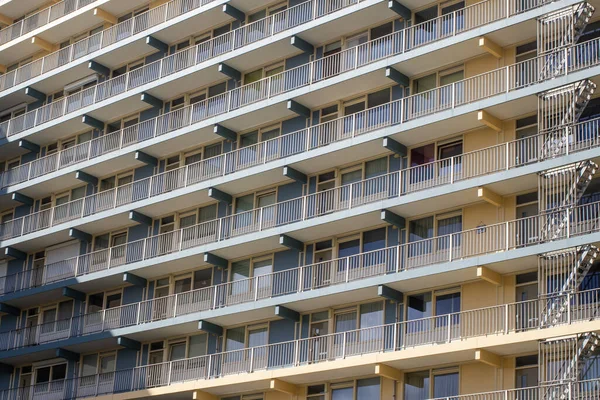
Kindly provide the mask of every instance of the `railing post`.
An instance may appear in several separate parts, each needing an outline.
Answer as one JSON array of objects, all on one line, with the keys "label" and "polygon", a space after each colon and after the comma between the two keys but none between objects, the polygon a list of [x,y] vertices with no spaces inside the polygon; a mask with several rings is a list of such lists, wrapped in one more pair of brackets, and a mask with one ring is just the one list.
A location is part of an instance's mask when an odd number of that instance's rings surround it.
[{"label": "railing post", "polygon": [[303,290],[303,283],[304,275],[303,270],[304,272],[304,267],[302,266],[301,265],[298,269],[298,293],[302,292]]},{"label": "railing post", "polygon": [[401,247],[402,246],[398,245],[396,247],[396,273],[399,273],[400,271],[400,255]]},{"label": "railing post", "polygon": [[571,300],[572,294],[569,292],[567,292],[567,323],[570,325],[572,321],[572,317]]},{"label": "railing post", "polygon": [[248,371],[249,373],[253,371],[254,355],[254,348],[253,346],[250,350],[250,361]]},{"label": "railing post", "polygon": [[225,287],[227,286],[222,284],[220,285],[215,286],[213,292],[214,292],[213,309],[217,309],[218,303],[219,288],[221,287],[224,288],[224,293],[226,293],[225,291],[227,287]]},{"label": "railing post", "polygon": [[[346,354],[347,335],[347,332],[344,332],[343,335],[342,356],[342,359],[344,359]],[[332,338],[333,340],[333,337]]]},{"label": "railing post", "polygon": [[449,255],[449,260],[451,263],[452,259],[453,243],[453,234],[450,234],[449,237],[448,249]]},{"label": "railing post", "polygon": [[104,309],[102,313],[102,327],[101,332],[103,332],[105,328],[106,318],[106,309]]},{"label": "railing post", "polygon": [[254,279],[254,300],[256,301],[258,298],[258,287],[259,277],[261,276],[255,276]]},{"label": "railing post", "polygon": [[510,151],[509,142],[506,142],[505,151],[505,163],[506,163],[505,168],[507,171],[510,167],[510,162],[509,164],[510,158]]},{"label": "railing post", "polygon": [[452,28],[453,32],[453,36],[457,35],[456,34],[457,22],[457,12],[455,11],[453,11],[453,16],[452,21],[453,19],[453,26]]},{"label": "railing post", "polygon": [[138,325],[140,324],[141,310],[141,302],[138,302],[137,311],[136,321],[136,325]]},{"label": "railing post", "polygon": [[504,311],[504,333],[507,334],[508,334],[509,330],[509,304],[505,304]]},{"label": "railing post", "polygon": [[349,282],[349,278],[350,264],[350,257],[346,257],[346,271],[345,282]]},{"label": "railing post", "polygon": [[454,181],[454,157],[451,157],[450,160],[450,183],[452,184]]},{"label": "railing post", "polygon": [[172,362],[169,362],[168,374],[167,381],[167,385],[170,385],[171,380],[172,366]]},{"label": "railing post", "polygon": [[508,250],[509,248],[509,224],[508,220],[505,224],[505,250]]},{"label": "railing post", "polygon": [[448,325],[447,334],[447,342],[450,343],[451,341],[451,315],[453,314],[448,314],[447,317],[447,327]]},{"label": "railing post", "polygon": [[565,70],[565,76],[567,76],[569,71],[568,70],[568,54],[569,48],[565,48],[564,50],[564,54]]},{"label": "railing post", "polygon": [[177,308],[178,294],[175,294],[174,297],[173,315],[174,318],[177,314]]},{"label": "railing post", "polygon": [[298,366],[299,364],[299,350],[300,340],[296,340],[294,348],[294,366]]},{"label": "railing post", "polygon": [[352,182],[349,186],[349,202],[348,209],[351,209],[352,207],[353,189],[353,184]]}]

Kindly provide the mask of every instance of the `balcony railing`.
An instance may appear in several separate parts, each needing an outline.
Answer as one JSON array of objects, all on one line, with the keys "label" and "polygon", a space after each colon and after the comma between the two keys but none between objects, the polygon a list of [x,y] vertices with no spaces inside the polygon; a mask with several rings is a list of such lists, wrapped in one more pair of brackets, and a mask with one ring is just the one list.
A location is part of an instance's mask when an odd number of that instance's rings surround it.
[{"label": "balcony railing", "polygon": [[554,384],[544,384],[539,386],[523,388],[471,394],[446,397],[440,397],[433,400],[553,400],[557,399],[572,400],[593,400],[600,399],[600,378]]},{"label": "balcony railing", "polygon": [[[332,260],[221,284],[187,292],[131,304],[63,320],[8,332],[0,336],[0,350],[53,341],[171,318],[183,315],[323,288],[377,276],[399,273],[416,268],[521,248],[560,239],[596,232],[600,229],[600,201],[531,217],[476,228]],[[79,276],[165,255],[268,227],[272,227],[315,216],[327,214],[356,200],[362,205],[366,202],[352,198],[350,190],[341,190],[334,196],[328,193],[304,197],[310,200],[285,202],[285,209],[276,205],[186,228],[50,264],[45,267],[45,280],[50,281]],[[363,183],[351,187],[363,193],[370,192]],[[290,203],[299,205],[295,211],[288,213]],[[23,274],[18,277],[24,280],[32,279],[31,275]],[[564,221],[566,226],[557,232],[556,226]],[[287,211],[280,214],[276,210]]]},{"label": "balcony railing", "polygon": [[[557,136],[537,135],[470,152],[384,175],[254,210],[229,216],[184,229],[46,265],[42,268],[0,277],[0,295],[56,282],[74,277],[213,242],[347,209],[376,201],[407,195],[415,192],[519,167],[563,155],[600,147],[600,119],[593,119],[566,127],[559,151],[554,151]],[[307,130],[300,131],[300,137],[297,141],[291,133],[289,140],[280,138],[209,159],[92,196],[81,199],[10,222],[0,226],[0,237],[8,238],[24,229],[31,232],[51,226],[51,222],[61,223],[136,199],[148,198],[197,183],[218,175],[230,165],[254,165],[262,163],[284,143],[320,143],[317,138],[339,137],[348,120],[344,116],[336,125],[324,124],[329,129],[319,129],[307,137]],[[351,115],[351,121],[356,121],[359,114]],[[362,125],[353,122],[355,128]]]},{"label": "balcony railing", "polygon": [[[381,42],[393,41],[401,32],[361,45],[357,48],[347,50],[340,55],[336,54],[205,100],[182,109],[165,114],[22,165],[4,173],[0,179],[0,184],[5,187],[35,179],[58,170],[156,138],[183,128],[193,126],[230,110],[307,85],[314,81],[330,77],[321,74],[322,66],[338,62],[340,58],[352,60],[354,53],[376,54],[377,58],[386,55],[386,51],[371,51]],[[506,90],[513,90],[547,78],[545,73],[535,73],[541,66],[534,62],[514,65],[507,75],[516,79],[513,85],[507,85],[502,75],[503,69],[458,82],[456,87],[451,85],[395,102],[390,103],[303,130],[271,141],[261,143],[248,148],[222,156],[229,159],[222,163],[212,160],[210,177],[228,174],[256,165],[260,160],[252,154],[248,160],[243,160],[243,153],[262,152],[264,156],[262,163],[302,152],[337,141],[369,132],[382,127],[399,124],[406,120],[436,112],[436,108],[452,103],[451,96],[455,97],[455,106],[482,99]],[[572,55],[586,57],[593,56],[594,41],[570,50]],[[471,91],[467,99],[464,95],[465,89]],[[584,58],[584,63],[592,63],[595,61]],[[544,57],[539,57],[538,63],[545,62]],[[305,140],[300,136],[314,136]],[[269,145],[274,149],[264,149]],[[554,58],[562,58],[557,54]],[[491,81],[487,85],[486,78]]]},{"label": "balcony railing", "polygon": [[41,10],[1,30],[0,31],[0,46],[31,32],[64,16],[74,12],[92,3],[97,0],[63,0],[47,8]]},{"label": "balcony railing", "polygon": [[[229,375],[284,368],[326,362],[369,354],[401,351],[419,346],[446,344],[476,337],[512,335],[533,330],[546,329],[561,325],[597,319],[599,309],[600,291],[596,289],[591,291],[561,294],[547,298],[514,303],[370,327],[274,344],[253,347],[156,364],[141,366],[132,369],[82,377],[57,383],[57,389],[52,391],[47,383],[38,390],[30,389],[38,393],[53,392],[70,396],[64,398],[78,398],[168,386],[191,381],[213,379]],[[568,304],[568,311],[553,324],[543,324],[544,317],[553,302]],[[575,389],[579,392],[599,393],[597,386],[580,383]],[[556,386],[574,384],[576,382],[566,382]]]},{"label": "balcony railing", "polygon": [[[148,29],[205,5],[211,3],[216,0],[172,0],[164,4],[154,8],[79,41],[50,54],[31,62],[5,74],[0,77],[0,91],[6,90],[48,72],[77,60]],[[89,4],[94,0],[78,0]],[[71,3],[75,0],[67,0],[63,2]]]},{"label": "balcony railing", "polygon": [[[91,36],[40,59],[27,64],[16,70],[10,75],[0,78],[0,91],[7,89],[93,53],[187,12],[210,3],[216,0],[174,0],[165,5],[155,8],[103,31]],[[246,25],[209,40],[193,48],[199,50],[196,57],[190,57],[191,52],[186,50],[166,58],[170,64],[172,73],[222,55],[257,41],[271,36],[339,10],[357,4],[362,0],[310,0]]]},{"label": "balcony railing", "polygon": [[[283,13],[280,31],[332,13],[331,3],[342,8],[356,4],[360,0],[349,0],[342,3],[332,0],[311,0],[231,32],[159,60],[46,105],[0,124],[0,136],[12,136],[76,111],[189,68],[227,52],[273,35],[278,24],[274,18]],[[478,27],[484,22],[492,22],[498,19],[486,20],[483,16],[496,16],[498,7],[505,10],[506,2],[499,0],[487,0],[464,9],[453,13],[455,19],[450,32],[439,36],[426,33],[429,25],[420,24],[330,56],[312,62],[211,98],[191,107],[198,109],[191,122],[196,122],[237,109],[243,106],[297,89],[406,51],[429,43]],[[547,5],[548,0],[536,0],[531,6]],[[441,26],[447,15],[440,20],[428,21],[424,24],[436,23]],[[462,23],[463,19],[471,22],[475,25],[465,27]],[[501,18],[508,18],[514,11],[504,13]],[[477,18],[468,16],[471,12],[481,17]],[[560,71],[545,71],[544,76],[553,72],[560,73]],[[515,88],[503,86],[508,90]],[[446,99],[451,93],[445,93]]]},{"label": "balcony railing", "polygon": [[[550,79],[549,75],[542,73],[549,60],[560,60],[564,68],[554,70],[559,76],[570,71],[583,69],[600,62],[598,51],[599,38],[563,50],[502,68],[415,95],[375,108],[305,130],[293,142],[283,143],[290,135],[278,139],[206,160],[69,202],[55,207],[18,218],[0,225],[0,240],[11,239],[122,206],[127,205],[204,181],[231,171],[232,165],[222,164],[228,161],[233,163],[233,170],[241,169],[274,159],[281,158],[281,152],[292,150],[290,154],[348,138],[384,126],[395,125],[483,99],[496,94],[504,93]],[[509,144],[493,147],[491,155],[497,164],[490,164],[487,153],[484,158],[464,161],[469,169],[464,172],[466,177],[477,176],[503,168],[508,169],[518,160],[532,162],[541,158],[546,154],[561,153],[570,146],[563,144],[556,150],[553,142],[535,137],[534,144],[522,142],[512,150]],[[228,110],[236,108],[237,99],[255,92],[247,88],[258,84],[262,93],[265,81],[270,89],[276,75],[197,104],[177,111],[168,118],[154,121],[160,121],[168,126],[173,120],[207,119],[213,109]],[[454,176],[455,165],[444,165],[449,162],[462,164],[462,160],[449,159],[438,162],[431,171],[427,165],[422,168],[424,177],[418,178],[410,176],[402,181],[402,186],[418,190],[457,180]],[[573,150],[596,144],[597,139],[593,129],[597,127],[597,119],[588,124],[578,125],[573,131],[582,131],[580,141]],[[506,154],[503,161],[493,152],[501,154],[504,145]],[[397,196],[401,194],[390,191],[388,196]],[[153,132],[157,132],[158,127],[155,123]],[[136,137],[142,132],[133,132]],[[409,168],[408,173],[414,174],[413,170]],[[566,135],[572,136],[568,129]]]}]

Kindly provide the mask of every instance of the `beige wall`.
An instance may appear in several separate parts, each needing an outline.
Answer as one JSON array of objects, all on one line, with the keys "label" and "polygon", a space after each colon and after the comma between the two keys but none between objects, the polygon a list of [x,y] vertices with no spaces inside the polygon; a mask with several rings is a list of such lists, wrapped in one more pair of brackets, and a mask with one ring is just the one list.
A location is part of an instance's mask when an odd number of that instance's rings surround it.
[{"label": "beige wall", "polygon": [[[381,378],[381,399],[393,399],[394,387],[395,381],[387,378]],[[397,390],[396,393],[396,397],[398,400],[404,398],[400,396],[403,384],[402,382],[396,382],[396,386]]]},{"label": "beige wall", "polygon": [[[464,207],[463,212],[463,230],[473,229],[482,225],[491,225],[499,222],[503,222],[503,208],[499,208],[487,202],[481,202],[476,204]],[[473,189],[471,199],[474,201],[478,201],[477,193],[477,189]]]},{"label": "beige wall", "polygon": [[490,54],[486,54],[466,61],[464,65],[465,78],[471,77],[488,72],[501,67],[504,65],[503,58],[498,59]]},{"label": "beige wall", "polygon": [[501,304],[501,288],[486,281],[480,280],[462,285],[461,304],[461,310],[469,310]]},{"label": "beige wall", "polygon": [[289,394],[280,392],[272,391],[267,391],[265,395],[265,400],[292,400],[298,396],[293,396]]},{"label": "beige wall", "polygon": [[461,365],[460,370],[460,394],[467,394],[492,391],[497,389],[497,381],[498,373],[497,368],[478,362]]},{"label": "beige wall", "polygon": [[503,365],[502,372],[503,376],[501,389],[515,389],[515,357],[505,357],[503,360]]},{"label": "beige wall", "polygon": [[465,153],[493,146],[499,143],[499,136],[497,132],[490,128],[486,127],[482,127],[482,128],[467,132],[463,136],[463,150]]},{"label": "beige wall", "polygon": [[150,9],[155,8],[170,1],[171,0],[153,0],[155,1],[151,1],[149,7]]}]

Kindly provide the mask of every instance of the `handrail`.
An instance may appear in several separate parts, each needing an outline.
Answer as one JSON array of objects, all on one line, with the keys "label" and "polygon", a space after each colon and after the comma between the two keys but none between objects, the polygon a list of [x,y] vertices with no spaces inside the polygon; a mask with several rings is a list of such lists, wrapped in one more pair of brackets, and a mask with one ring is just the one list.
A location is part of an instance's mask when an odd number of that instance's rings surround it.
[{"label": "handrail", "polygon": [[[540,324],[548,299],[538,299],[458,312],[334,333],[325,335],[217,353],[174,361],[140,366],[130,369],[76,378],[73,385],[58,384],[58,390],[72,390],[72,398],[116,392],[133,391],[171,385],[196,380],[213,379],[229,375],[299,366],[377,353],[399,351],[420,346],[437,345],[459,341],[469,338],[494,335],[499,336],[518,334],[533,330],[546,329],[596,318],[600,289],[596,289],[591,297],[588,292],[560,294],[550,301],[560,301],[570,305],[572,312],[568,316],[548,325]],[[573,384],[571,382],[562,382],[557,385]],[[580,387],[590,387],[586,383]]]},{"label": "handrail", "polygon": [[97,0],[63,0],[52,5],[22,19],[0,30],[0,45],[3,45],[54,21],[57,19],[74,12],[96,1]]},{"label": "handrail", "polygon": [[[600,64],[600,55],[597,50],[599,38],[532,59],[504,67],[440,87],[433,90],[406,97],[393,103],[384,115],[384,122],[388,118],[397,124],[440,112],[496,95],[516,90],[572,72]],[[208,173],[210,179],[214,174],[214,165],[207,171],[194,171],[195,176],[185,176],[179,181],[171,181],[163,174],[136,181],[131,184],[98,193],[46,210],[21,217],[0,225],[0,239],[4,240],[21,236],[53,226],[142,200],[205,180],[202,174]],[[199,113],[189,113],[193,116],[199,114],[202,120],[213,114],[210,110],[215,108],[223,111],[236,108],[237,101],[244,95],[252,103],[255,95],[263,90],[247,90],[257,84],[264,89],[264,82],[268,82],[267,88],[271,88],[274,78],[278,87],[285,87],[284,80],[275,75],[252,84],[227,92],[225,97],[217,96],[191,106]],[[551,74],[543,67],[549,59],[559,59],[563,68],[555,68]],[[189,171],[200,166],[202,162],[185,167]],[[332,135],[347,135],[343,130]],[[357,131],[354,125],[352,135]],[[333,134],[325,132],[325,136]]]},{"label": "handrail", "polygon": [[[161,320],[187,314],[211,310],[273,297],[308,291],[364,279],[467,258],[507,251],[598,231],[600,224],[600,201],[567,209],[466,230],[341,258],[217,285],[156,299],[148,300],[73,318],[60,322],[61,329],[55,328],[57,322],[52,322],[47,330],[39,329],[45,333],[44,340],[52,341]],[[232,237],[237,228],[243,233],[248,232],[247,225],[266,225],[262,220],[242,219],[243,225],[236,227],[236,223],[225,223],[225,218],[163,234],[55,263],[56,271],[46,271],[47,274],[67,274],[79,276],[139,261],[158,257],[211,242],[219,235],[223,227],[228,227],[226,238]],[[8,346],[22,345],[23,329],[0,336],[0,342]],[[318,209],[324,203],[338,204],[350,199],[336,196],[330,203],[328,196],[326,202],[318,201],[310,206],[303,202],[302,210]],[[566,227],[556,235],[556,224],[566,220]],[[261,217],[276,215],[263,211],[258,213]],[[542,319],[540,323],[547,323],[553,319]]]},{"label": "handrail", "polygon": [[[565,136],[572,136],[560,153],[553,152],[549,155],[545,148],[549,144],[544,135],[539,135],[512,141],[465,153],[449,158],[409,168],[399,172],[399,186],[398,195],[404,195],[418,191],[500,171],[516,168],[563,155],[575,153],[600,146],[600,137],[594,133],[600,131],[600,117],[579,123],[565,131]],[[28,270],[5,276],[0,278],[0,293],[4,294],[28,289],[33,287],[52,283],[73,277],[78,273],[73,264],[80,264],[78,257],[101,260],[108,252],[117,253],[121,250],[113,248],[90,253],[44,266],[43,270]],[[187,181],[194,182],[189,178],[190,171],[199,170],[209,171],[209,165],[237,165],[250,166],[262,163],[269,159],[270,149],[281,148],[282,143],[306,143],[305,136],[307,130],[302,130],[297,132],[264,142],[261,147],[249,147],[189,165],[172,173],[174,179],[188,176]],[[310,137],[324,137],[323,132],[341,132],[340,126],[360,126],[360,124],[347,122],[357,120],[357,114],[338,119],[339,123],[331,123],[321,124]],[[122,258],[113,256],[110,264],[117,265]],[[227,160],[230,153],[233,160],[242,160],[237,163]],[[256,154],[256,160],[252,160],[247,154]],[[179,186],[174,183],[166,188],[174,189]],[[321,146],[325,143],[314,140],[315,145]],[[203,176],[210,177],[214,175],[207,172]],[[301,140],[296,140],[295,135],[300,135]],[[282,157],[289,152],[279,152]],[[127,247],[136,246],[132,241]],[[128,262],[136,262],[131,257]],[[97,268],[100,262],[94,262]],[[395,193],[389,192],[390,197]]]},{"label": "handrail", "polygon": [[[115,78],[103,82],[70,96],[61,99],[0,124],[0,135],[12,136],[65,115],[175,73],[183,71],[227,52],[273,35],[288,28],[286,24],[283,29],[274,29],[278,24],[270,19],[300,7],[305,7],[310,2],[323,2],[336,0],[311,0],[238,29],[243,29],[243,35],[236,30],[224,35],[231,35],[230,40],[222,43],[221,36],[166,57]],[[431,26],[417,25],[375,40],[384,45],[371,53],[364,45],[303,65],[319,65],[319,71],[301,71],[301,67],[294,69],[298,79],[308,79],[308,82],[297,82],[300,86],[288,87],[281,82],[277,85],[276,79],[280,79],[282,75],[273,76],[268,80],[275,84],[273,93],[265,86],[258,93],[244,94],[233,103],[221,104],[226,107],[218,114],[221,114],[262,99],[259,94],[269,97],[337,75],[395,54],[400,54],[406,51],[480,26],[482,18],[475,18],[463,15],[464,9],[448,14],[454,18],[450,32],[442,31],[439,36],[431,36],[427,31]],[[329,8],[312,7],[311,9],[323,11],[313,16],[309,9],[311,17],[306,21],[299,22],[299,17],[283,19],[283,23],[294,26],[330,14]],[[485,0],[485,2],[472,5],[467,8],[488,7],[488,2],[499,3],[498,7],[506,3],[502,0]],[[448,22],[448,15],[442,20],[427,21],[426,23],[443,26],[442,21]],[[547,4],[549,0],[540,0],[532,3],[533,8]],[[254,83],[245,87],[256,93],[259,83]],[[357,4],[360,0],[349,0],[342,8]],[[467,29],[461,24],[464,19],[473,24]],[[503,14],[499,19],[511,17],[512,13]],[[485,12],[486,18],[496,14]],[[292,69],[285,72],[289,78]],[[237,45],[237,40],[242,40],[242,45]],[[330,66],[332,60],[337,62]],[[493,17],[489,22],[497,20]],[[310,72],[309,77],[303,76]],[[354,56],[349,57],[351,51]],[[236,89],[229,94],[240,90]]]},{"label": "handrail", "polygon": [[[208,99],[194,105],[150,119],[59,152],[21,165],[2,174],[0,185],[4,187],[25,182],[93,158],[135,145],[174,131],[206,121],[211,117],[225,113],[224,105],[232,102],[227,97],[235,97],[241,106],[260,100],[264,97],[265,87],[269,90],[276,89],[271,95],[278,94],[282,89],[277,90],[278,83],[285,80],[285,92],[310,83],[298,76],[311,72],[306,70],[315,69],[309,62],[308,67],[301,66],[277,75],[273,79],[267,78],[257,82]],[[365,53],[371,55],[368,60],[361,57],[361,65],[389,56],[386,43],[394,42],[403,37],[402,31],[362,44],[357,49],[349,49],[344,51],[345,56],[333,55],[314,62],[317,67],[317,75],[308,77],[310,81],[321,80],[337,74],[337,70],[332,69],[331,65],[340,63],[340,59],[354,59],[351,53]],[[330,75],[322,75],[321,69],[328,70]],[[182,57],[192,59],[196,57]],[[397,46],[391,45],[390,49]]]},{"label": "handrail", "polygon": [[43,74],[93,53],[113,44],[165,22],[185,13],[190,12],[198,8],[211,3],[217,0],[171,0],[166,3],[156,7],[79,41],[22,66],[1,76],[0,77],[0,92],[11,88]]},{"label": "handrail", "polygon": [[[210,3],[216,0],[172,0],[171,2],[148,11],[137,16],[48,55],[41,59],[33,61],[16,70],[14,74],[0,80],[0,92],[102,49],[180,15]],[[325,11],[329,13],[357,4],[365,0],[350,0],[342,2],[335,0],[308,0],[302,3],[248,24],[216,37],[194,47],[201,46],[213,50],[211,57],[197,61],[205,61],[232,51],[249,44],[326,15]],[[180,3],[186,6],[177,5]],[[170,7],[170,3],[175,4]]]}]

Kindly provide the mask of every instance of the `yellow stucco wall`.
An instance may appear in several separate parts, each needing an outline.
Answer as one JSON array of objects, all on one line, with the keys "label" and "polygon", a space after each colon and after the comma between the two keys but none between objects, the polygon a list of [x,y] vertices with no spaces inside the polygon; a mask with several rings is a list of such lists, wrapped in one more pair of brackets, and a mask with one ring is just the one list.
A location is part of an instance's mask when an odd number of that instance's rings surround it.
[{"label": "yellow stucco wall", "polygon": [[293,396],[289,394],[280,392],[272,391],[270,391],[265,393],[265,400],[292,400],[297,396]]},{"label": "yellow stucco wall", "polygon": [[464,65],[464,72],[466,78],[475,76],[502,67],[504,63],[502,58],[498,59],[490,54],[486,54],[466,61]]},{"label": "yellow stucco wall", "polygon": [[461,310],[469,310],[496,305],[501,303],[501,297],[500,288],[486,281],[480,280],[462,285],[461,304]]},{"label": "yellow stucco wall", "polygon": [[489,365],[478,362],[463,364],[460,368],[460,394],[467,394],[492,391],[497,389],[497,379],[498,373],[496,368]]}]

